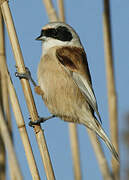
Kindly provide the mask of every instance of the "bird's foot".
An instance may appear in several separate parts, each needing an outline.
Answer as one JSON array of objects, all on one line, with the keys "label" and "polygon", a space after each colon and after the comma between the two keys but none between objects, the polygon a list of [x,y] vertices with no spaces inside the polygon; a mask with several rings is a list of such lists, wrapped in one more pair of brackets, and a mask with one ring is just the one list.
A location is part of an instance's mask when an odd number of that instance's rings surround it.
[{"label": "bird's foot", "polygon": [[31,81],[34,86],[36,86],[36,84],[31,75],[31,72],[30,71],[26,66],[25,70],[26,68],[26,72],[24,73],[15,72],[15,76],[18,77],[20,78],[18,79],[22,79],[23,78]]},{"label": "bird's foot", "polygon": [[[53,115],[45,118],[43,117],[39,117],[39,119],[35,121],[30,121],[29,124],[30,127],[34,127],[36,125],[41,125],[39,124],[45,122],[45,121],[53,118],[57,116]],[[30,117],[30,119],[31,119],[31,118]]]}]

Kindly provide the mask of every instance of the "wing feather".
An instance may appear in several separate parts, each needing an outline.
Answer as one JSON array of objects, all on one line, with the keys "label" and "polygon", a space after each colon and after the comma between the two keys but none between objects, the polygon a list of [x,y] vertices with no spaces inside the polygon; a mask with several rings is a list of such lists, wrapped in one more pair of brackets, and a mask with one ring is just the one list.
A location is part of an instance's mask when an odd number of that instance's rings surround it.
[{"label": "wing feather", "polygon": [[94,92],[92,86],[91,78],[88,66],[86,55],[83,49],[75,47],[74,48],[68,47],[65,47],[58,49],[56,52],[57,57],[59,61],[63,66],[68,73],[70,74],[74,81],[81,91],[84,96],[85,96],[86,100],[94,111],[95,111],[100,121],[101,122],[102,122],[101,119],[100,114],[99,114],[96,100]]}]

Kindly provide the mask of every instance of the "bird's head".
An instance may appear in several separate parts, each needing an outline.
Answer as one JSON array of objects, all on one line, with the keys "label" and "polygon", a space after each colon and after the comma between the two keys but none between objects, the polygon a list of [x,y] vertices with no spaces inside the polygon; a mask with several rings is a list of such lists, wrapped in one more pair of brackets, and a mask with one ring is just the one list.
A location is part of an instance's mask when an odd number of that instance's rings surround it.
[{"label": "bird's head", "polygon": [[75,31],[74,31],[72,27],[67,24],[60,22],[52,22],[46,25],[42,28],[40,36],[35,39],[37,40],[41,40],[43,43],[43,51],[46,51],[51,48],[57,46],[61,47],[63,46],[67,46],[82,47],[79,37]]}]

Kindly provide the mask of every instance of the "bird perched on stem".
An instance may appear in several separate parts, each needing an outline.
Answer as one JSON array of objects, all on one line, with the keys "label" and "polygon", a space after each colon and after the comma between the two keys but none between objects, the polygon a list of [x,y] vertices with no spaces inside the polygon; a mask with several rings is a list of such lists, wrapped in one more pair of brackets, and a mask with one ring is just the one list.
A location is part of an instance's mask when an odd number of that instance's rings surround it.
[{"label": "bird perched on stem", "polygon": [[[36,39],[42,41],[42,54],[37,73],[39,85],[35,89],[38,94],[42,95],[45,104],[48,108],[51,113],[65,121],[77,123],[82,124],[93,131],[102,138],[112,153],[115,158],[119,161],[119,157],[114,147],[107,136],[103,129],[101,125],[101,119],[99,114],[95,95],[92,86],[91,78],[88,65],[86,54],[83,47],[77,34],[73,29],[73,28],[66,24],[61,22],[53,22],[44,26],[41,31],[41,35]],[[97,119],[94,113],[96,113],[100,122]]]}]

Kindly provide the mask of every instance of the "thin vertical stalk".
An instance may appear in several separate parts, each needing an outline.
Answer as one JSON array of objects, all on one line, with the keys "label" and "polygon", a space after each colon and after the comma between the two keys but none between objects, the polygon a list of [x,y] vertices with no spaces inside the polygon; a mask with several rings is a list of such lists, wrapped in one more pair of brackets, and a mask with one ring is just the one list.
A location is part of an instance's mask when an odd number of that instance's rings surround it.
[{"label": "thin vertical stalk", "polygon": [[[119,151],[118,134],[118,127],[117,110],[117,98],[115,84],[114,72],[113,61],[112,44],[111,28],[110,11],[110,4],[109,0],[104,0],[104,17],[103,21],[104,29],[104,36],[105,54],[106,71],[107,79],[108,99],[108,103],[110,122],[110,126],[111,140],[115,147],[118,153]],[[120,168],[118,163],[112,158],[112,164],[113,174],[116,180],[119,180],[120,178]]]},{"label": "thin vertical stalk", "polygon": [[[1,25],[1,20],[0,22],[0,38],[1,36],[0,43],[0,62],[1,66],[0,71],[2,75],[2,85],[1,90],[2,88],[3,105],[3,109],[5,113],[4,113],[6,118],[9,119],[10,115],[8,108],[10,108],[8,104],[9,100],[9,94],[11,100],[12,106],[17,124],[17,125],[19,128],[20,133],[23,143],[26,155],[33,179],[39,180],[40,179],[39,176],[35,161],[33,155],[30,143],[28,138],[26,129],[25,127],[23,118],[22,113],[20,109],[20,105],[19,105],[15,90],[12,83],[11,79],[9,77],[8,71],[7,69],[5,53],[4,42],[4,38],[1,37],[4,37],[4,32],[1,28],[3,29]],[[12,170],[11,171],[12,164],[10,161],[10,169],[11,179],[18,179],[15,177],[13,177]],[[2,16],[1,17],[2,19]]]},{"label": "thin vertical stalk", "polygon": [[51,21],[57,21],[58,19],[58,17],[55,10],[53,6],[53,4],[51,0],[43,0],[43,2],[45,6],[48,16]]},{"label": "thin vertical stalk", "polygon": [[26,128],[25,126],[23,117],[19,103],[14,86],[13,86],[11,78],[8,72],[6,64],[5,65],[5,71],[7,78],[8,86],[9,90],[9,94],[12,107],[15,117],[17,125],[19,129],[20,134],[26,155],[26,156],[31,173],[33,180],[40,180],[39,174],[38,171],[34,157],[30,143],[29,138],[27,134]]},{"label": "thin vertical stalk", "polygon": [[14,175],[15,175],[13,179],[14,180],[18,180],[16,179],[22,180],[22,176],[20,170],[16,157],[13,147],[13,145],[10,135],[6,122],[4,118],[1,105],[0,106],[0,130],[3,141],[6,148],[6,149],[8,156],[10,162],[12,162],[12,167],[11,171],[12,170]]},{"label": "thin vertical stalk", "polygon": [[[0,133],[0,178],[1,180],[5,180],[6,176],[5,174],[6,172],[6,161],[5,152],[5,148],[1,134],[1,131]],[[1,10],[0,11],[0,38],[1,36],[0,43],[0,60],[1,58],[4,50],[3,41],[4,43],[3,32],[4,32],[3,27],[3,23],[2,19]],[[2,75],[0,71],[0,103],[3,110],[3,102],[2,87]]]},{"label": "thin vertical stalk", "polygon": [[65,11],[64,4],[64,0],[58,0],[58,4],[59,14],[60,21],[65,22]]},{"label": "thin vertical stalk", "polygon": [[[26,72],[25,69],[24,61],[19,43],[14,25],[10,9],[9,10],[8,2],[5,0],[4,2],[1,0],[0,0],[1,8],[2,12],[9,36],[13,51],[16,63],[17,69],[19,73],[24,73]],[[54,180],[55,178],[54,173],[51,162],[50,157],[47,146],[44,134],[40,126],[38,125],[34,127],[34,129],[37,141],[44,166],[46,174],[48,180]],[[21,79],[21,82],[23,90],[28,108],[31,118],[32,121],[34,121],[38,119],[38,115],[34,100],[30,86],[29,81],[25,79]]]},{"label": "thin vertical stalk", "polygon": [[[4,30],[4,25],[2,16],[1,12],[1,8],[0,11],[0,38],[1,36],[0,41],[0,65],[1,81],[1,93],[3,94],[1,94],[2,109],[7,121],[10,135],[12,139],[12,133],[11,120],[10,109],[9,105],[10,105],[9,101],[8,90],[8,86],[7,79],[4,66],[4,62],[6,61],[5,54],[5,47]],[[9,165],[10,177],[11,179],[15,179],[16,178],[14,172],[12,170],[12,162],[8,161]],[[4,170],[2,173],[3,174]]]},{"label": "thin vertical stalk", "polygon": [[80,159],[80,155],[78,141],[77,128],[76,124],[70,123],[69,124],[69,130],[71,143],[71,147],[73,162],[74,174],[75,180],[81,180],[82,178],[81,172]]},{"label": "thin vertical stalk", "polygon": [[1,131],[0,134],[0,178],[1,180],[5,180],[6,178],[6,164],[5,161],[6,163],[5,153],[5,149],[2,137],[1,136]]},{"label": "thin vertical stalk", "polygon": [[104,180],[113,180],[108,166],[104,153],[102,149],[101,144],[95,133],[88,129],[87,130],[87,131],[91,141],[91,143],[95,152],[97,160],[98,160],[99,167],[100,169]]}]

